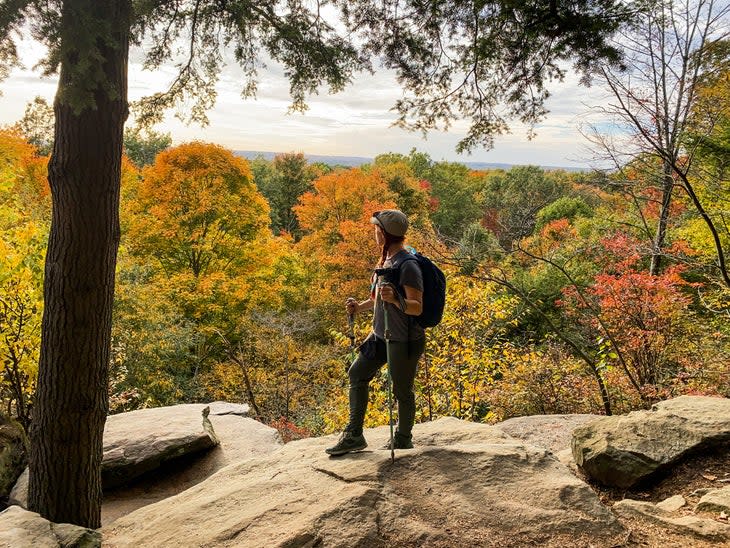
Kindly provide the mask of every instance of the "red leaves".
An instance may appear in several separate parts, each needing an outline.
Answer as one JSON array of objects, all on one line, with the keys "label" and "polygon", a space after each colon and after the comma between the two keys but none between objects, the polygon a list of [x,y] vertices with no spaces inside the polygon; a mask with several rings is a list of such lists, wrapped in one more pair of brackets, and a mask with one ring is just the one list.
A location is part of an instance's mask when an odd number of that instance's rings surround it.
[{"label": "red leaves", "polygon": [[641,258],[640,247],[640,243],[634,237],[622,232],[617,232],[605,238],[600,241],[601,250],[600,254],[601,260],[604,270],[615,272],[622,272],[636,267]]},{"label": "red leaves", "polygon": [[554,242],[560,242],[575,236],[575,230],[568,219],[562,218],[564,219],[558,219],[550,222],[545,226],[543,228],[541,232],[541,237],[547,239],[551,240]]},{"label": "red leaves", "polygon": [[602,240],[598,255],[599,262],[604,268],[592,278],[594,283],[580,292],[573,285],[563,291],[564,298],[555,303],[585,331],[590,340],[599,340],[598,358],[609,364],[619,365],[638,390],[643,401],[653,401],[660,397],[667,397],[665,382],[676,374],[677,364],[686,362],[689,357],[686,345],[682,342],[693,325],[690,307],[693,297],[686,289],[698,285],[685,281],[681,275],[686,268],[682,265],[671,265],[657,275],[651,275],[642,261],[640,242],[625,233],[617,233]]}]

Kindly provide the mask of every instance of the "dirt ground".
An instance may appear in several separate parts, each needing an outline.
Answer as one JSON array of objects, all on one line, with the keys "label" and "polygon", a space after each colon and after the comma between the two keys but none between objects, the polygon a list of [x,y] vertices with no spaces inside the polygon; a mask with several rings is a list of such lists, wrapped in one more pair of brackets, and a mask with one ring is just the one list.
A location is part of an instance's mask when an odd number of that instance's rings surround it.
[{"label": "dirt ground", "polygon": [[[588,481],[603,503],[610,507],[617,501],[627,498],[655,503],[680,493],[685,498],[687,505],[678,511],[677,516],[694,514],[693,509],[701,497],[697,490],[706,488],[717,489],[730,485],[730,444],[726,444],[709,452],[705,451],[688,457],[674,467],[631,489],[609,489]],[[616,546],[652,548],[688,548],[714,546],[727,546],[729,543],[713,542],[690,535],[681,535],[642,519],[622,517],[618,519],[632,532],[625,543]],[[697,513],[701,517],[714,519],[721,523],[728,523],[728,519],[722,519],[719,514],[707,513]]]},{"label": "dirt ground", "polygon": [[[714,449],[689,456],[669,470],[655,475],[652,479],[631,489],[611,489],[598,485],[579,472],[578,476],[595,490],[602,503],[609,507],[625,498],[656,503],[680,493],[688,504],[678,512],[676,517],[693,514],[693,508],[702,496],[695,491],[705,488],[717,489],[730,485],[730,442]],[[495,425],[510,435],[526,442],[544,447],[556,452],[570,446],[573,429],[595,419],[593,415],[548,415],[541,417],[517,417]],[[689,535],[679,534],[644,519],[619,517],[620,522],[630,531],[629,535],[614,546],[619,547],[666,548],[688,548],[723,545]],[[562,548],[569,546],[579,548],[591,546],[590,542],[581,542],[579,538],[570,543],[561,538],[537,539],[505,539],[500,536],[499,541],[492,539],[496,545],[506,542],[510,546],[543,546],[551,548]],[[701,517],[714,519],[722,523],[729,523],[718,515],[703,513]],[[492,546],[488,542],[483,546]]]}]

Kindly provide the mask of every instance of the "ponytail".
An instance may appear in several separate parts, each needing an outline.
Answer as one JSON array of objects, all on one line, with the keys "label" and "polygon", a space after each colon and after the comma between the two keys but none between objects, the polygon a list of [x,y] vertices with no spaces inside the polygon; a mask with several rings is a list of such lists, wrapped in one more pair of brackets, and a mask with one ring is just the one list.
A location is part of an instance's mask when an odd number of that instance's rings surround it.
[{"label": "ponytail", "polygon": [[390,247],[393,243],[403,242],[405,238],[402,236],[394,236],[385,231],[381,229],[384,236],[384,242],[383,246],[380,260],[378,264],[378,268],[382,268],[387,258],[387,254]]}]

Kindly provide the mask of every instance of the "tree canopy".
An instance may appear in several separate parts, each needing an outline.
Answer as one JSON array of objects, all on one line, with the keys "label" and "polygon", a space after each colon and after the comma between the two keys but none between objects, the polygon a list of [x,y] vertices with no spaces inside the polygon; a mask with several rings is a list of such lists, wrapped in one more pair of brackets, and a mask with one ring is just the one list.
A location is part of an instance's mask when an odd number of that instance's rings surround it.
[{"label": "tree canopy", "polygon": [[305,109],[305,97],[325,85],[333,92],[342,91],[356,70],[378,68],[377,63],[394,70],[407,95],[396,106],[403,126],[425,131],[444,126],[456,117],[470,120],[471,126],[459,149],[491,144],[494,136],[506,130],[507,120],[515,117],[532,125],[545,115],[546,83],[565,74],[561,63],[572,61],[586,75],[596,62],[617,63],[620,53],[607,40],[629,16],[629,10],[617,0],[576,0],[569,2],[465,2],[458,0],[430,4],[418,1],[334,0],[328,3],[191,0],[111,0],[103,2],[92,0],[11,0],[0,5],[0,78],[19,62],[16,38],[25,30],[49,49],[41,64],[46,74],[61,74],[54,106],[55,126],[49,174],[53,211],[47,255],[38,384],[31,434],[29,507],[53,521],[75,523],[94,528],[100,525],[102,434],[108,408],[107,396],[115,273],[120,234],[119,204],[124,125],[129,113],[127,71],[130,44],[145,46],[145,68],[154,70],[172,61],[177,69],[168,88],[141,100],[135,107],[138,122],[149,125],[159,121],[168,108],[184,105],[177,113],[184,119],[205,122],[224,60],[223,48],[229,48],[243,71],[242,95],[254,95],[258,71],[267,58],[282,65],[290,83],[293,110]]},{"label": "tree canopy", "polygon": [[[533,126],[547,115],[548,82],[562,80],[571,63],[586,83],[599,64],[620,65],[621,49],[611,41],[612,35],[638,11],[640,4],[616,0],[540,1],[516,2],[509,0],[470,2],[458,0],[434,3],[406,0],[384,3],[373,0],[334,0],[328,3],[276,2],[263,4],[249,1],[220,2],[199,0],[175,2],[141,0],[130,2],[130,40],[145,47],[145,68],[154,70],[173,60],[179,69],[167,88],[139,101],[134,107],[140,123],[150,125],[159,121],[167,109],[178,106],[181,119],[207,123],[206,112],[216,101],[215,86],[224,63],[223,48],[230,50],[243,71],[242,96],[255,96],[258,73],[268,59],[282,64],[290,81],[291,110],[306,110],[306,96],[325,84],[331,93],[343,90],[358,70],[392,69],[407,94],[395,104],[400,126],[420,131],[448,128],[455,119],[469,120],[471,126],[457,148],[463,150],[493,146],[494,137],[507,131],[511,119]],[[80,110],[94,103],[94,85],[115,95],[99,66],[96,39],[112,40],[103,23],[85,8],[91,0],[51,3],[33,0],[6,3],[0,12],[0,78],[19,60],[13,31],[28,26],[34,38],[50,48],[42,66],[47,74],[55,73],[64,60],[74,60],[68,65],[73,80],[84,84],[64,89],[59,97]]]}]

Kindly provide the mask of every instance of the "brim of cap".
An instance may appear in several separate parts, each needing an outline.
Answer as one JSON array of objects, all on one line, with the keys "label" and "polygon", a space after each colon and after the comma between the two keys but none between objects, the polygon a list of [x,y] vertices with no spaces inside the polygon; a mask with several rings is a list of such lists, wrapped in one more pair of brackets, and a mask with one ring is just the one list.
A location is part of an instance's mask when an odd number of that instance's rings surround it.
[{"label": "brim of cap", "polygon": [[383,229],[385,229],[384,228],[381,222],[375,217],[371,217],[370,219],[370,223],[378,226]]}]

